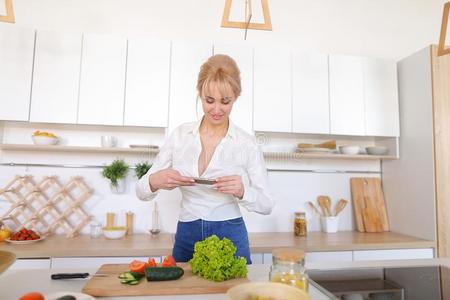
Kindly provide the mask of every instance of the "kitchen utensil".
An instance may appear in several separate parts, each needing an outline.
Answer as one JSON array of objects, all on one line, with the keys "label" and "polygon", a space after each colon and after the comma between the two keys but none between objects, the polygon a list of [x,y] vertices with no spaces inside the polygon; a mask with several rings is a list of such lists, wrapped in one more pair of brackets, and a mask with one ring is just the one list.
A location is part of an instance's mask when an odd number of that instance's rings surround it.
[{"label": "kitchen utensil", "polygon": [[[367,222],[373,227],[371,222],[378,219],[376,218],[365,221],[363,211],[366,206],[364,197],[368,197],[368,201],[370,202],[370,207],[378,211],[379,221],[383,231],[389,231],[389,225],[381,183],[381,179],[377,178],[359,177],[361,178],[350,178],[351,192],[356,223],[357,227],[357,230],[361,232],[365,232],[365,222]],[[372,213],[366,214],[369,217],[375,214]],[[375,228],[378,228],[375,223]]]},{"label": "kitchen utensil", "polygon": [[368,232],[382,232],[383,228],[381,223],[380,216],[378,211],[371,200],[370,201],[370,197],[364,197],[364,201],[366,206],[363,210],[364,223],[365,231]]},{"label": "kitchen utensil", "polygon": [[161,281],[155,281],[147,282],[144,277],[141,283],[134,286],[123,285],[117,277],[121,273],[129,270],[128,264],[108,264],[102,265],[96,273],[112,275],[107,277],[94,277],[89,280],[83,288],[81,292],[97,297],[139,296],[162,295],[206,294],[224,293],[233,286],[250,281],[246,278],[233,279],[221,282],[210,281],[193,274],[189,263],[177,263],[178,266],[184,269],[184,274],[179,280]]},{"label": "kitchen utensil", "polygon": [[386,155],[388,152],[388,148],[383,146],[368,146],[370,147],[366,147],[366,150],[367,154],[372,155]]},{"label": "kitchen utensil", "polygon": [[151,227],[150,232],[152,235],[156,235],[160,233],[159,220],[159,218],[158,205],[156,201],[154,203],[154,208],[152,214],[152,229]]},{"label": "kitchen utensil", "polygon": [[296,146],[299,148],[321,148],[336,149],[336,142],[335,140],[331,140],[319,144],[301,143],[300,143]]},{"label": "kitchen utensil", "polygon": [[329,198],[326,196],[319,196],[317,200],[319,205],[320,206],[322,210],[323,216],[331,216],[330,203]]},{"label": "kitchen utensil", "polygon": [[133,225],[134,213],[133,213],[129,211],[129,212],[126,213],[126,224],[127,230],[126,235],[132,235],[133,233]]},{"label": "kitchen utensil", "polygon": [[342,145],[338,147],[340,153],[342,154],[351,155],[355,155],[359,154],[360,148],[359,146],[347,145]]},{"label": "kitchen utensil", "polygon": [[322,215],[321,213],[315,205],[310,201],[307,202],[309,207],[316,213],[320,216]]},{"label": "kitchen utensil", "polygon": [[113,136],[101,136],[101,146],[104,147],[115,147],[117,144],[117,137]]},{"label": "kitchen utensil", "polygon": [[338,231],[339,216],[328,216],[324,217],[321,217],[321,219],[322,231],[328,233],[334,233]]},{"label": "kitchen utensil", "polygon": [[335,216],[336,216],[344,209],[348,202],[348,201],[344,199],[340,199],[336,205],[335,212]]},{"label": "kitchen utensil", "polygon": [[127,227],[104,227],[103,229],[103,233],[106,238],[111,239],[119,239],[125,236],[125,235],[127,231]]},{"label": "kitchen utensil", "polygon": [[302,290],[282,283],[266,282],[252,282],[238,285],[228,290],[227,294],[230,300],[237,300],[260,299],[272,299],[295,300],[311,300],[310,296]]},{"label": "kitchen utensil", "polygon": [[108,212],[106,215],[106,225],[105,227],[109,228],[114,227],[115,219],[115,213],[111,212]]},{"label": "kitchen utensil", "polygon": [[112,276],[109,274],[96,274],[90,275],[90,274],[86,272],[87,273],[56,273],[51,275],[51,279],[54,280],[74,279],[85,279],[89,277],[105,277]]}]

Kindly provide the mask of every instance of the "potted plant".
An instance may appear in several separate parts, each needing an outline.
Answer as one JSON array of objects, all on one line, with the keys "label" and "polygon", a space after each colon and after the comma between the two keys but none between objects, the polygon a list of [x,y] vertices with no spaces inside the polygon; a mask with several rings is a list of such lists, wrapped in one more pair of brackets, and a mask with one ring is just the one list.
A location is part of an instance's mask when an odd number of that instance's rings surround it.
[{"label": "potted plant", "polygon": [[135,173],[137,178],[139,179],[147,173],[150,168],[153,165],[146,161],[147,162],[137,163],[135,166]]},{"label": "potted plant", "polygon": [[125,183],[125,179],[128,173],[129,167],[123,159],[117,159],[112,162],[109,166],[104,167],[102,173],[103,177],[110,179],[110,187],[112,192],[118,194],[123,193],[126,187]]}]

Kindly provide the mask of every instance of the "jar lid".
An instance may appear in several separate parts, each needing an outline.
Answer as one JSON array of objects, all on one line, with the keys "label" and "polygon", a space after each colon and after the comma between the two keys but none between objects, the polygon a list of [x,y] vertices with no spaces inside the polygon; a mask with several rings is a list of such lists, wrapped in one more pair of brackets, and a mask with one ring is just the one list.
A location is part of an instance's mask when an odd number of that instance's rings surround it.
[{"label": "jar lid", "polygon": [[305,216],[305,212],[295,212],[295,215],[298,216],[303,216],[304,217]]},{"label": "jar lid", "polygon": [[304,251],[299,249],[293,248],[277,248],[272,250],[272,256],[276,258],[277,260],[291,262],[298,262],[304,259],[305,253]]}]

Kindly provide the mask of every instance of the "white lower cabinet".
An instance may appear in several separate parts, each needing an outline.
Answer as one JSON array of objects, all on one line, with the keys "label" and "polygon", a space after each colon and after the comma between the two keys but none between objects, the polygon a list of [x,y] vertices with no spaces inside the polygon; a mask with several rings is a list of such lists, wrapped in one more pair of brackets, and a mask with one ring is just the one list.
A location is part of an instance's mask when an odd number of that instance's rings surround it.
[{"label": "white lower cabinet", "polygon": [[[104,264],[128,264],[134,259],[143,261],[147,261],[149,257],[78,257],[62,258],[56,257],[58,258],[52,258],[51,269],[72,268],[89,268],[93,269],[101,267]],[[161,257],[153,257],[157,263],[161,263]]]},{"label": "white lower cabinet", "polygon": [[51,265],[51,259],[49,258],[30,258],[28,259],[17,259],[14,263],[14,264],[10,266],[9,270],[30,269],[50,269]]},{"label": "white lower cabinet", "polygon": [[312,263],[321,262],[319,263],[328,262],[341,262],[346,261],[351,262],[353,259],[353,255],[352,251],[331,251],[329,252],[310,252],[306,253],[305,260],[306,265],[308,265],[308,263]]},{"label": "white lower cabinet", "polygon": [[264,262],[263,263],[263,258],[264,254],[262,253],[253,253],[250,255],[252,262],[252,264],[263,264]]},{"label": "white lower cabinet", "polygon": [[400,249],[378,250],[373,250],[353,251],[353,261],[363,261],[386,260],[423,259],[428,259],[434,257],[434,250],[431,248],[426,248],[422,249]]}]

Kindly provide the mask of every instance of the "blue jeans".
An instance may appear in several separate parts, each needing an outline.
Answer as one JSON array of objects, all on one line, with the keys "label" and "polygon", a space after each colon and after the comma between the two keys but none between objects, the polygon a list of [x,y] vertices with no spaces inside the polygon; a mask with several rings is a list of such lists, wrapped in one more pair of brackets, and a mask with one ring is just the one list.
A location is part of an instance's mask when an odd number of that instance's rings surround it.
[{"label": "blue jeans", "polygon": [[241,256],[246,258],[248,264],[252,264],[250,254],[247,230],[243,218],[239,216],[239,218],[223,221],[207,221],[200,219],[189,222],[178,222],[173,251],[173,256],[177,262],[187,262],[193,257],[194,245],[197,241],[201,241],[212,235],[217,235],[221,240],[225,237],[231,240],[237,249],[235,256]]}]

